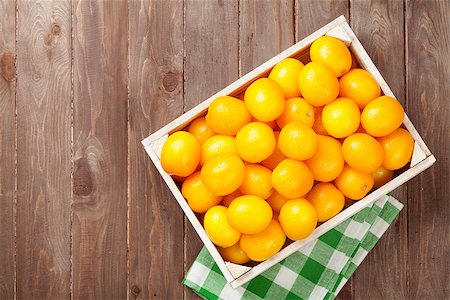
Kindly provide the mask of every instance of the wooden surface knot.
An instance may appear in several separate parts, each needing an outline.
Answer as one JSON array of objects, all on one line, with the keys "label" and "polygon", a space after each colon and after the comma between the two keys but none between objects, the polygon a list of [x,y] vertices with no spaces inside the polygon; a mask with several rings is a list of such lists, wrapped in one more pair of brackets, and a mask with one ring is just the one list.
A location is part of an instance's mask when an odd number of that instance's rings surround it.
[{"label": "wooden surface knot", "polygon": [[79,158],[75,163],[75,170],[73,176],[73,191],[74,195],[81,196],[87,196],[91,194],[93,190],[93,183],[92,176],[88,160],[85,158]]},{"label": "wooden surface knot", "polygon": [[53,35],[60,35],[61,31],[61,27],[57,24],[52,24],[52,29],[51,31]]},{"label": "wooden surface knot", "polygon": [[133,286],[132,286],[131,290],[133,294],[137,296],[138,295],[139,295],[141,291],[139,287],[135,285]]},{"label": "wooden surface knot", "polygon": [[32,76],[32,80],[37,82],[41,80],[42,76],[40,72],[39,71],[35,71]]},{"label": "wooden surface knot", "polygon": [[13,54],[11,53],[5,53],[1,55],[0,62],[0,72],[3,78],[7,81],[13,81],[15,78],[16,69],[15,68],[15,59]]},{"label": "wooden surface knot", "polygon": [[47,36],[44,42],[44,45],[48,48],[53,48],[56,44],[60,35],[61,35],[62,30],[59,24],[53,23],[51,29],[51,31]]},{"label": "wooden surface knot", "polygon": [[163,76],[162,81],[163,86],[166,91],[171,93],[175,91],[177,89],[178,85],[178,78],[177,74],[171,71],[167,71]]}]

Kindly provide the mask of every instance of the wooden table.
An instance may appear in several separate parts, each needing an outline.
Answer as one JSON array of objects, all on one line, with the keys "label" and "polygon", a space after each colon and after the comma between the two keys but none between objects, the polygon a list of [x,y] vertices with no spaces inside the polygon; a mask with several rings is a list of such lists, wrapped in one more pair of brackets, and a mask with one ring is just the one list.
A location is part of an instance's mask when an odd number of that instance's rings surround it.
[{"label": "wooden table", "polygon": [[406,205],[400,216],[357,271],[339,296],[343,299],[449,299],[449,184],[450,6],[447,0],[412,1],[300,0],[271,1],[220,0],[216,1],[182,0],[24,1],[0,0],[0,299],[98,299],[153,298],[168,299],[197,298],[194,294],[183,288],[180,281],[201,247],[201,243],[147,157],[140,143],[141,139],[266,60],[341,14],[345,16],[438,160],[433,167],[395,191],[394,195]]}]

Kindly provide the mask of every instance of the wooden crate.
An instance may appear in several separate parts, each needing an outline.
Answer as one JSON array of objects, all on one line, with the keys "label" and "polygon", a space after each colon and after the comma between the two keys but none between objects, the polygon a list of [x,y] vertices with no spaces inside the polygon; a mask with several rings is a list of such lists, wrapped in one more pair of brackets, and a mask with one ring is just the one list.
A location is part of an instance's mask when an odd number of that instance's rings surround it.
[{"label": "wooden crate", "polygon": [[409,169],[400,174],[383,186],[375,190],[334,217],[318,226],[308,238],[291,243],[274,256],[252,267],[239,265],[224,261],[216,247],[208,237],[202,225],[183,197],[179,189],[169,174],[165,172],[161,165],[160,158],[161,149],[169,134],[186,127],[191,121],[200,116],[205,115],[211,102],[220,96],[227,95],[236,96],[243,92],[252,82],[261,77],[266,77],[274,66],[283,59],[290,57],[294,57],[305,63],[309,61],[309,48],[312,42],[321,36],[326,35],[338,38],[344,42],[358,61],[360,67],[371,73],[380,86],[384,95],[395,97],[388,85],[349,26],[344,16],[341,16],[258,67],[176,119],[166,125],[146,138],[142,142],[148,154],[196,231],[216,262],[226,279],[234,288],[242,285],[277,263],[337,225],[369,205],[379,198],[393,190],[429,167],[436,161],[406,114],[404,120],[404,126],[411,134],[415,141],[413,154]]}]

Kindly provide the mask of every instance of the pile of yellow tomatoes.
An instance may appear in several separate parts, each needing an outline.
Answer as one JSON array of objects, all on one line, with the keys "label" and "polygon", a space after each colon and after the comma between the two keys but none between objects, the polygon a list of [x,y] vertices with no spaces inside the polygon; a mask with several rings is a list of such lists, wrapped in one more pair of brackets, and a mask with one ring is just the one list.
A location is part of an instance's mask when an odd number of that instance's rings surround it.
[{"label": "pile of yellow tomatoes", "polygon": [[414,142],[408,131],[401,127],[405,111],[396,99],[381,95],[380,87],[370,73],[358,67],[348,48],[339,39],[324,36],[316,40],[310,47],[310,61],[305,65],[297,59],[288,58],[275,65],[267,78],[260,78],[251,83],[243,93],[235,97],[227,96],[219,97],[212,102],[206,115],[193,120],[186,129],[172,133],[162,148],[161,163],[165,171],[182,183],[181,192],[194,212],[201,218],[206,232],[225,260],[240,264],[268,259],[282,249],[287,239],[298,240],[308,237],[320,222],[324,222],[338,214],[348,201],[361,199],[375,187],[383,185],[393,177],[394,170],[402,168],[411,160]]}]

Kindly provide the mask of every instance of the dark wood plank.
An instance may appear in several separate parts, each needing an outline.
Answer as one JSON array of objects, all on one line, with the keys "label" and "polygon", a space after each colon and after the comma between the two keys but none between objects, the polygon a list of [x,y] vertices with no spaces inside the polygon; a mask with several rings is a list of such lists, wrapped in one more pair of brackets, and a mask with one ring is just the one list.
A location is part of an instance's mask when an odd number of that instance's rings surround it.
[{"label": "dark wood plank", "polygon": [[341,15],[344,15],[349,20],[349,0],[319,0],[315,1],[305,0],[295,0],[295,10],[296,42],[302,39]]},{"label": "dark wood plank", "polygon": [[17,199],[17,299],[70,299],[70,216],[71,182],[71,10],[69,2],[55,1],[20,1],[16,3],[18,8],[17,63]]},{"label": "dark wood plank", "polygon": [[130,45],[130,71],[129,144],[130,154],[129,179],[130,251],[129,255],[130,263],[129,299],[182,299],[184,289],[180,283],[184,275],[183,260],[183,212],[148,157],[140,141],[151,133],[183,113],[183,0],[169,2],[146,0],[144,1],[130,1],[130,18],[129,23]]},{"label": "dark wood plank", "polygon": [[[184,101],[186,111],[229,84],[238,78],[238,2],[224,0],[212,1],[185,0],[184,8],[185,18],[185,54],[184,77]],[[185,265],[187,271],[203,245],[195,231],[187,219],[185,219]],[[186,289],[185,298],[199,298]]]},{"label": "dark wood plank", "polygon": [[[320,0],[316,1],[302,0],[296,0],[295,5],[295,38],[297,42],[336,18],[341,15],[344,15],[349,21],[349,1],[345,0],[339,0],[335,1],[331,0]],[[353,282],[353,277],[351,277],[338,295],[337,299],[354,299]]]},{"label": "dark wood plank", "polygon": [[14,299],[15,291],[15,235],[14,231],[15,227],[14,211],[15,173],[15,136],[16,132],[15,123],[15,104],[16,82],[15,59],[15,7],[14,2],[6,0],[0,0],[0,10],[2,13],[0,20],[0,111],[2,112],[0,122],[0,228],[0,268],[0,299]]},{"label": "dark wood plank", "polygon": [[[389,1],[360,1],[352,0],[350,4],[351,10],[351,27],[382,74],[399,101],[405,105],[404,56],[404,25],[403,2],[395,0]],[[407,253],[408,242],[407,237],[407,209],[404,209],[396,221],[386,233],[367,257],[355,273],[353,282],[354,286],[355,298],[360,299],[390,299],[397,298],[404,299],[408,298],[407,274],[408,270],[408,262],[404,254]],[[407,188],[404,184],[393,192],[393,196],[407,206]],[[395,56],[395,64],[391,63]]]},{"label": "dark wood plank", "polygon": [[240,1],[239,17],[240,21],[240,33],[239,40],[241,75],[247,73],[293,44],[295,39],[294,34],[294,0],[273,1],[267,0],[252,0],[250,1]]},{"label": "dark wood plank", "polygon": [[184,102],[186,111],[190,109],[216,92],[225,87],[238,78],[238,3],[234,1],[211,1],[185,0],[185,53],[184,78],[185,82],[184,91]]},{"label": "dark wood plank", "polygon": [[124,1],[93,1],[75,0],[73,4],[73,8],[74,102],[74,114],[73,131],[74,141],[73,158],[74,162],[73,185],[73,223],[72,228],[73,252],[73,299],[123,299],[127,297],[127,99],[128,68],[127,64],[128,30],[128,3]]},{"label": "dark wood plank", "polygon": [[408,197],[409,279],[410,299],[450,299],[449,276],[450,272],[449,239],[449,176],[449,130],[449,112],[448,96],[450,92],[448,81],[450,77],[450,65],[449,61],[450,53],[450,2],[437,0],[435,1],[406,1],[406,31],[407,41],[406,48],[407,107],[407,111],[419,132],[437,159],[437,163],[429,169],[408,183]]}]

